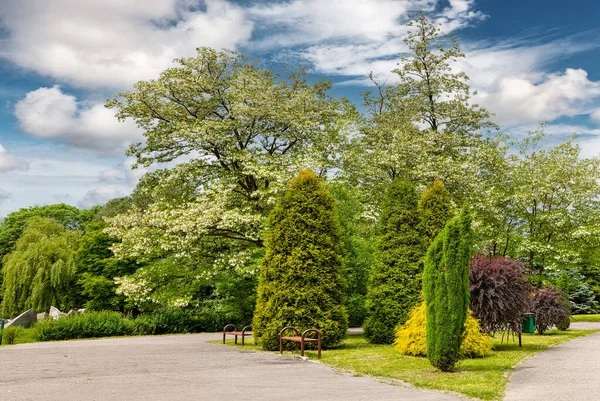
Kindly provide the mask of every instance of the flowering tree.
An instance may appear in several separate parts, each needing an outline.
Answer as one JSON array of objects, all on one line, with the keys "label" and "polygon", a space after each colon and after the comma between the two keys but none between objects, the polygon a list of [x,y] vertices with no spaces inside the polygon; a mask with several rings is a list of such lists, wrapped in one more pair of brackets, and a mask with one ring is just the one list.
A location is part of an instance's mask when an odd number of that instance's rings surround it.
[{"label": "flowering tree", "polygon": [[411,29],[404,40],[411,56],[403,58],[394,72],[398,83],[387,86],[376,82],[375,94],[367,93],[365,101],[372,117],[366,122],[363,134],[358,136],[346,156],[346,172],[351,180],[355,180],[368,187],[375,187],[371,192],[378,200],[384,186],[399,176],[423,187],[437,178],[441,178],[455,198],[461,200],[476,190],[481,170],[493,159],[496,153],[496,141],[482,139],[482,134],[497,127],[490,121],[491,113],[471,101],[471,93],[466,73],[453,71],[452,64],[464,57],[456,38],[443,35],[440,28],[422,14],[408,24]]},{"label": "flowering tree", "polygon": [[547,137],[542,126],[525,137],[512,143],[519,153],[508,156],[501,164],[501,168],[497,169],[489,190],[485,192],[485,202],[490,206],[487,210],[477,209],[481,224],[478,228],[480,245],[497,242],[492,253],[523,260],[530,273],[543,273],[545,269],[556,269],[575,264],[595,263],[588,258],[594,253],[589,251],[600,247],[600,213],[600,162],[600,158],[580,158],[580,147],[575,142],[575,136],[552,147],[547,146]]},{"label": "flowering tree", "polygon": [[175,168],[154,173],[160,180],[146,179],[150,186],[139,190],[150,194],[151,202],[141,207],[134,205],[129,212],[110,219],[109,234],[121,240],[113,249],[119,257],[134,257],[141,260],[167,257],[203,259],[212,267],[247,265],[257,247],[263,247],[262,231],[264,218],[293,174],[301,168],[311,168],[321,174],[336,164],[354,108],[345,101],[335,101],[326,94],[331,84],[324,82],[308,85],[302,71],[291,74],[287,79],[280,79],[269,71],[260,69],[236,52],[199,48],[197,57],[176,59],[177,66],[162,72],[158,79],[138,82],[132,91],[121,93],[106,105],[117,110],[118,119],[133,118],[144,131],[145,142],[130,146],[129,155],[136,157],[139,165],[148,166],[154,163],[179,163]]}]

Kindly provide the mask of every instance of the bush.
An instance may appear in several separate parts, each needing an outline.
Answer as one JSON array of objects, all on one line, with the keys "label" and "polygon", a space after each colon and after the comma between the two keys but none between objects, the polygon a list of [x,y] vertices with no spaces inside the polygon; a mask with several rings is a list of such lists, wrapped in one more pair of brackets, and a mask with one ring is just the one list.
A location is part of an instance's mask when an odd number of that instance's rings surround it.
[{"label": "bush", "polygon": [[561,331],[565,331],[569,329],[570,325],[570,317],[568,317],[564,319],[556,324],[557,329]]},{"label": "bush", "polygon": [[[399,351],[404,354],[415,356],[426,356],[426,307],[424,302],[411,311],[409,318],[405,324],[396,328],[395,348]],[[460,358],[470,358],[483,357],[491,354],[492,346],[489,336],[480,332],[478,321],[477,323],[470,310],[465,323],[465,329],[462,340],[460,350]]]},{"label": "bush", "polygon": [[160,309],[148,314],[144,314],[137,317],[134,322],[134,334],[141,335],[154,335],[184,333],[213,332],[221,331],[224,326],[229,323],[240,324],[244,324],[235,320],[229,320],[227,316],[212,309],[206,308],[195,310],[185,310],[173,308]]},{"label": "bush", "polygon": [[366,338],[369,342],[391,344],[394,340],[394,330],[397,325],[405,322],[411,309],[419,302],[422,284],[421,279],[423,268],[422,262],[426,247],[421,229],[421,220],[418,211],[418,197],[414,185],[401,180],[394,180],[390,186],[384,200],[378,226],[378,242],[374,265],[371,271],[369,286],[367,294],[367,304],[369,315],[363,326]]},{"label": "bush", "polygon": [[564,321],[570,317],[569,305],[565,296],[558,288],[551,286],[546,286],[535,291],[531,300],[531,310],[535,315],[535,327],[539,334],[542,334],[551,327],[555,325],[564,325]]},{"label": "bush", "polygon": [[289,187],[279,200],[268,218],[267,225],[268,229],[265,241],[266,253],[261,263],[256,308],[253,331],[258,343],[266,350],[276,350],[279,346],[279,332],[285,326],[296,326],[300,331],[313,327],[322,331],[323,346],[328,347],[340,342],[347,332],[347,316],[345,306],[346,283],[343,268],[343,246],[341,230],[335,205],[335,200],[323,181],[310,171],[301,171],[298,177],[292,180]]},{"label": "bush", "polygon": [[10,326],[0,332],[2,335],[2,344],[6,345],[10,345],[14,344],[16,339],[21,333],[24,329],[23,327],[17,326]]},{"label": "bush", "polygon": [[82,338],[91,338],[129,335],[133,333],[134,324],[131,320],[125,319],[119,312],[92,312],[88,313],[75,314],[55,320],[45,320],[38,323],[34,326],[34,336],[37,341],[49,341],[66,340]]},{"label": "bush", "polygon": [[528,312],[530,290],[523,272],[523,267],[521,262],[498,256],[491,258],[487,258],[481,255],[477,255],[471,260],[470,277],[470,307],[474,315],[478,320],[482,330],[487,333],[493,335],[497,332],[510,332],[517,333],[521,332],[522,317],[523,313]]},{"label": "bush", "polygon": [[439,233],[427,252],[423,277],[423,286],[426,304],[427,334],[426,338],[427,346],[427,356],[433,366],[443,371],[451,371],[458,360],[463,331],[469,305],[469,259],[472,240],[471,220],[469,214],[464,209],[460,215],[449,221],[443,231]]}]

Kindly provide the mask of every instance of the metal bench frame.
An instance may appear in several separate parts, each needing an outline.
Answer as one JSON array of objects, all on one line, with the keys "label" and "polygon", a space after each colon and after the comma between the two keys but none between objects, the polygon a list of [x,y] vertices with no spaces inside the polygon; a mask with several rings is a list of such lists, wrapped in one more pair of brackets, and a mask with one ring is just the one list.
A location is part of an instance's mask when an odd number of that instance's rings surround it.
[{"label": "metal bench frame", "polygon": [[[243,346],[245,343],[245,336],[252,336],[252,326],[250,325],[245,326],[241,331],[238,331],[237,326],[233,324],[227,324],[223,329],[223,344],[225,344],[226,339],[226,335],[231,335],[235,336],[235,344],[239,343],[238,342],[238,336],[241,336],[241,345]],[[230,331],[227,330],[230,328],[234,329]]]},{"label": "metal bench frame", "polygon": [[[298,330],[292,326],[286,326],[281,330],[279,334],[280,340],[280,353],[283,354],[283,341],[290,341],[300,344],[301,356],[304,356],[305,343],[310,342],[316,342],[318,350],[318,359],[321,359],[321,353],[322,349],[321,342],[321,338],[322,336],[320,331],[316,329],[306,329],[300,336]],[[295,332],[295,336],[284,336],[284,332],[288,330],[292,330]],[[312,332],[317,333],[317,338],[306,337],[307,333],[308,334]]]}]

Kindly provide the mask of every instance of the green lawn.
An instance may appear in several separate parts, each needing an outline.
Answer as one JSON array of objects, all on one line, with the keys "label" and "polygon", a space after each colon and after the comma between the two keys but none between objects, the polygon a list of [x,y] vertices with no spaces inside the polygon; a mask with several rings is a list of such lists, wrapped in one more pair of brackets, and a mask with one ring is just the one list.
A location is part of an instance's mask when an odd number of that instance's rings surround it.
[{"label": "green lawn", "polygon": [[575,315],[571,316],[571,320],[575,322],[600,322],[600,314],[589,314],[587,315]]},{"label": "green lawn", "polygon": [[[361,336],[349,336],[337,349],[323,351],[321,362],[357,375],[367,375],[403,381],[416,387],[460,393],[470,397],[486,400],[501,400],[508,381],[508,377],[518,363],[556,344],[595,332],[594,331],[571,330],[564,332],[552,330],[542,336],[524,334],[523,339],[523,347],[519,348],[517,342],[501,343],[500,339],[494,339],[494,353],[487,358],[462,360],[457,367],[457,372],[445,373],[435,371],[426,358],[419,358],[401,355],[390,345],[371,345]],[[250,350],[258,350],[253,341],[249,340],[244,348]],[[316,359],[316,352],[308,351],[307,356],[312,359]],[[233,340],[228,340],[227,344],[233,344]],[[291,356],[291,351],[284,353]]]}]

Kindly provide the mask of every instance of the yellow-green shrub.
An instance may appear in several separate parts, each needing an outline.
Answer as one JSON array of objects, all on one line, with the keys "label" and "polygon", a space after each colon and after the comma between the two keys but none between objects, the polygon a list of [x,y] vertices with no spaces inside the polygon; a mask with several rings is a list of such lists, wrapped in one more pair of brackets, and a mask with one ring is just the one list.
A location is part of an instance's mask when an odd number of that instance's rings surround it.
[{"label": "yellow-green shrub", "polygon": [[[426,313],[425,302],[422,302],[420,305],[412,309],[406,324],[396,327],[395,348],[402,353],[414,356],[426,356]],[[480,332],[477,320],[472,316],[472,312],[469,310],[465,325],[465,329],[461,345],[460,352],[461,358],[468,358],[483,357],[488,355],[492,352],[492,347],[490,339],[486,334]]]}]

